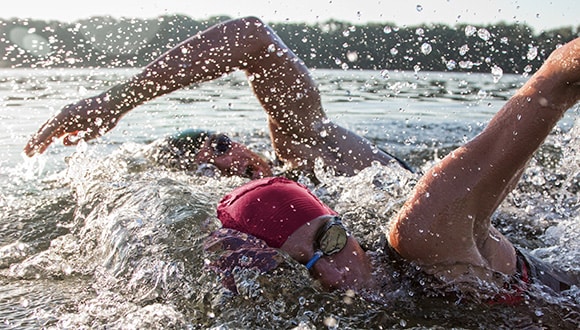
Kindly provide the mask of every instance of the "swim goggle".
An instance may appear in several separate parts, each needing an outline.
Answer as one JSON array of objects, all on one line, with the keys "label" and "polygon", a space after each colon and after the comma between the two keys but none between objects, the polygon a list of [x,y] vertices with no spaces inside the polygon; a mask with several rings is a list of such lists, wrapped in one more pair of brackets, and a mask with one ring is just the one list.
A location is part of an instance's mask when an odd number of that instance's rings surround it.
[{"label": "swim goggle", "polygon": [[224,134],[215,134],[210,137],[210,144],[213,150],[216,155],[221,155],[227,152],[232,146],[232,142],[230,138],[226,135]]},{"label": "swim goggle", "polygon": [[323,256],[331,256],[341,251],[346,246],[349,234],[347,230],[341,222],[341,218],[337,216],[333,216],[326,224],[319,229],[314,245],[315,252],[313,256],[306,264],[306,269],[311,269],[318,260]]}]

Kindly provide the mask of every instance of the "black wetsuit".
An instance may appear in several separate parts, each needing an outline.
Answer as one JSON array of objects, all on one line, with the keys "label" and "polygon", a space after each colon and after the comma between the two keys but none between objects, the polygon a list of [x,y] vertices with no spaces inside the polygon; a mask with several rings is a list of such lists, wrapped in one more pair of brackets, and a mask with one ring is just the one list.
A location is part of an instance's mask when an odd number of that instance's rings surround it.
[{"label": "black wetsuit", "polygon": [[[554,267],[522,250],[516,248],[516,253],[519,261],[522,262],[527,269],[528,276],[531,283],[538,282],[548,287],[558,293],[570,289],[572,285],[580,285],[580,280],[572,274],[566,273],[560,269]],[[518,273],[521,274],[522,270],[519,266],[518,269]]]}]

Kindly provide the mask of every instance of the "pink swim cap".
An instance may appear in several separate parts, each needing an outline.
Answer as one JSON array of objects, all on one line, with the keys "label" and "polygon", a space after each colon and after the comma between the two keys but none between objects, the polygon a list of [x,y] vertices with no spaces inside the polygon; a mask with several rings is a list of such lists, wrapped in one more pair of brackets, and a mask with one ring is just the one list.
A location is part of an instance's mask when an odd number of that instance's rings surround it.
[{"label": "pink swim cap", "polygon": [[335,215],[336,213],[324,204],[303,185],[282,177],[270,177],[252,181],[234,190],[220,201],[217,210],[217,215],[224,227],[234,229],[254,236],[263,240],[271,247],[280,248],[291,234],[305,223],[323,215]]}]

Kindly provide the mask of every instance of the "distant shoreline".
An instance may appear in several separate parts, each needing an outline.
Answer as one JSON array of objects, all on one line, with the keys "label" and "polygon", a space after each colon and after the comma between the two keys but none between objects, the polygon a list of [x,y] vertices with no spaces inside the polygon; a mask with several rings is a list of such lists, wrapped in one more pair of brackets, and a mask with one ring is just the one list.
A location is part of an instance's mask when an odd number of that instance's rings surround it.
[{"label": "distant shoreline", "polygon": [[[580,27],[564,27],[535,33],[528,25],[500,23],[482,26],[463,24],[453,26],[434,24],[401,27],[390,23],[369,23],[357,25],[348,22],[330,20],[313,24],[287,22],[270,24],[291,49],[311,68],[430,71],[506,73],[533,73],[554,48],[577,37],[580,33]],[[0,20],[0,68],[127,67],[141,67],[175,45],[209,26],[230,18],[225,16],[212,17],[205,20],[196,20],[184,15],[168,15],[149,19],[125,18],[120,19],[104,16],[83,19],[70,23],[16,18]]]}]

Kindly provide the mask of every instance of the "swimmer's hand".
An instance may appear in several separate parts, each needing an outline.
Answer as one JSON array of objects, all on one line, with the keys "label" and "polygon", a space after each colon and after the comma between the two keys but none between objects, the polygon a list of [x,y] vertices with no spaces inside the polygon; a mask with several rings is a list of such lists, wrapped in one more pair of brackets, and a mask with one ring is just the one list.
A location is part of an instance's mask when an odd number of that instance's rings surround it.
[{"label": "swimmer's hand", "polygon": [[70,104],[66,106],[58,113],[41,126],[37,133],[33,135],[24,148],[25,154],[30,157],[44,152],[51,143],[56,139],[63,137],[63,144],[68,146],[75,145],[81,140],[90,140],[101,136],[116,126],[121,115],[121,111],[109,109],[107,104],[105,94],[81,100],[74,104]]}]

